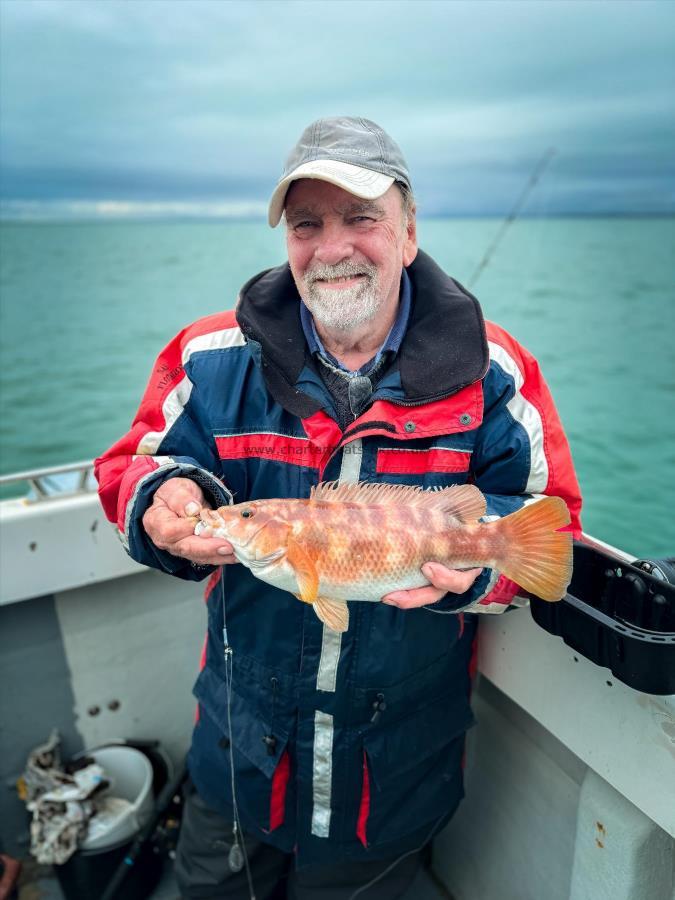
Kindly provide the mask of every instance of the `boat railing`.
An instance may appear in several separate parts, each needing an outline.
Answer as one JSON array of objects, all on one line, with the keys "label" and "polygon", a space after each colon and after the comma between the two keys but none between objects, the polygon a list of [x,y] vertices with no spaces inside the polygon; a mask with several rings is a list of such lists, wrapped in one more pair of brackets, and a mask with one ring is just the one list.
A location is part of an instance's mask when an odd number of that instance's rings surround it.
[{"label": "boat railing", "polygon": [[[26,481],[30,486],[30,492],[22,498],[26,502],[38,502],[96,492],[97,485],[94,475],[94,462],[90,460],[34,469],[0,476],[0,489],[6,486]],[[615,556],[621,561],[631,563],[635,561],[635,556],[602,541],[584,532],[581,537],[584,543]]]},{"label": "boat railing", "polygon": [[29,492],[21,498],[24,502],[35,503],[95,492],[97,487],[94,475],[94,463],[91,459],[67,464],[38,468],[0,476],[0,489],[24,482],[29,485]]}]

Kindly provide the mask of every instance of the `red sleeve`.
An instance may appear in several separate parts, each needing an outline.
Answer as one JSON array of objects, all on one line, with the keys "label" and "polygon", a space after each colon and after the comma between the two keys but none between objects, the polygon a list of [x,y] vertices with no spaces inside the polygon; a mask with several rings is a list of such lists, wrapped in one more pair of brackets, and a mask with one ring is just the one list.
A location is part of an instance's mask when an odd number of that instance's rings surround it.
[{"label": "red sleeve", "polygon": [[[187,406],[193,386],[183,367],[194,350],[227,344],[228,336],[239,332],[233,311],[207,317],[181,331],[161,352],[154,365],[138,411],[129,431],[95,461],[95,475],[99,484],[99,494],[106,516],[124,533],[128,506],[137,492],[139,484],[161,466],[175,460],[189,460],[213,471],[217,463],[211,438],[202,428],[203,424],[195,420]],[[172,439],[172,428],[181,438]]]},{"label": "red sleeve", "polygon": [[[549,389],[534,356],[525,349],[509,333],[487,321],[487,336],[490,343],[491,357],[515,380],[516,394],[510,410],[516,422],[521,417],[534,437],[530,444],[533,495],[555,495],[564,499],[569,509],[571,521],[569,529],[577,539],[581,537],[582,527],[580,518],[582,499],[567,437]],[[489,585],[487,593],[474,604],[473,612],[487,611],[498,612],[509,605],[520,590],[516,584],[496,572],[497,578]]]}]

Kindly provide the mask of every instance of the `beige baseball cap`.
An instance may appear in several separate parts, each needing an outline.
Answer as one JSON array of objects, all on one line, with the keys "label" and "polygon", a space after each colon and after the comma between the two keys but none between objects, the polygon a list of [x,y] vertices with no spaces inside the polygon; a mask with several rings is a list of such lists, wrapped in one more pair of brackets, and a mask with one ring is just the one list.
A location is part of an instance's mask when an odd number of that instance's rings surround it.
[{"label": "beige baseball cap", "polygon": [[288,157],[283,172],[270,201],[268,219],[270,227],[276,227],[282,218],[288,188],[294,180],[312,178],[329,182],[363,199],[375,199],[383,195],[395,181],[402,182],[412,192],[407,164],[399,147],[385,131],[368,119],[349,117],[321,118],[307,127]]}]

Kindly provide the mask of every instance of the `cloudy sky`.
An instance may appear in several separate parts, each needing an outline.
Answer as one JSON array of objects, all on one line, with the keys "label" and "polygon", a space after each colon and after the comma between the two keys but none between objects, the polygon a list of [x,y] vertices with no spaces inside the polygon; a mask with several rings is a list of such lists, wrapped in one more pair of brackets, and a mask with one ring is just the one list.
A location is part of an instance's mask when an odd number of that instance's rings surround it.
[{"label": "cloudy sky", "polygon": [[529,213],[662,213],[675,211],[675,4],[669,0],[570,2],[461,2],[314,0],[251,0],[0,0],[0,194],[4,215],[257,214],[262,211],[288,150],[307,123],[320,116],[354,114],[374,119],[396,138],[408,159],[423,214],[495,214],[508,210],[548,147],[557,153],[526,206]]}]

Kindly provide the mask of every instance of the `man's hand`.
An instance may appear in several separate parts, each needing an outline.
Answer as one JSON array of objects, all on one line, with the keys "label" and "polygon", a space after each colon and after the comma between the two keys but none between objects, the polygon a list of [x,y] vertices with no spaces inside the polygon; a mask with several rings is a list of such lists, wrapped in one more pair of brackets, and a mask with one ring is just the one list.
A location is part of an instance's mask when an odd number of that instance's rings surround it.
[{"label": "man's hand", "polygon": [[404,591],[398,591],[387,594],[381,602],[404,609],[420,607],[437,602],[447,592],[460,594],[468,590],[483,570],[479,568],[464,570],[450,569],[438,563],[427,563],[422,566],[421,573],[431,582],[430,586]]},{"label": "man's hand", "polygon": [[237,562],[230,543],[220,538],[201,537],[194,535],[194,530],[200,510],[207,505],[202,491],[198,484],[190,479],[177,477],[167,481],[159,487],[155,493],[153,502],[144,515],[142,521],[146,532],[156,547],[178,557],[185,558],[198,565],[220,565]]}]

